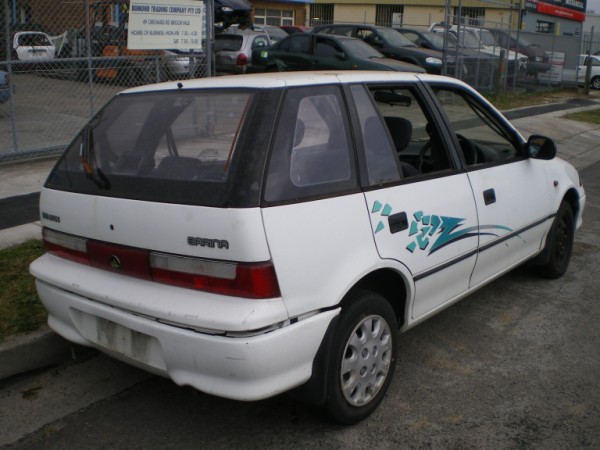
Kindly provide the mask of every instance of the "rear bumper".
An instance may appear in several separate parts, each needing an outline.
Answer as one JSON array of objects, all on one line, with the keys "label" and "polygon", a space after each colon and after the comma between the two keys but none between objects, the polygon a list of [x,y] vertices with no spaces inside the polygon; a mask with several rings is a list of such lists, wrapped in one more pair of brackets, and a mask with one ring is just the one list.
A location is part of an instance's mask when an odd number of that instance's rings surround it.
[{"label": "rear bumper", "polygon": [[96,348],[116,358],[154,373],[171,378],[177,384],[191,386],[203,392],[236,400],[257,400],[273,396],[302,384],[311,377],[313,361],[330,322],[339,313],[339,309],[323,312],[292,324],[266,333],[249,337],[228,337],[202,333],[159,322],[154,318],[145,317],[76,295],[36,279],[39,296],[49,313],[49,325],[56,332],[72,342]]}]

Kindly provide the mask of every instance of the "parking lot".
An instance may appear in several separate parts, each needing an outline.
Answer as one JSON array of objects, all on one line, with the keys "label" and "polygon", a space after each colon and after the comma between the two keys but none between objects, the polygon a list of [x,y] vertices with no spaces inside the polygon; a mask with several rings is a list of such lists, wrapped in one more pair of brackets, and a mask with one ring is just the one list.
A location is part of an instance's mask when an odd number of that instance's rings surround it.
[{"label": "parking lot", "polygon": [[51,77],[41,73],[17,73],[12,76],[15,87],[13,101],[0,105],[0,159],[18,153],[39,152],[45,152],[64,148],[94,112],[104,105],[113,95],[126,87],[107,83],[94,83],[90,85],[85,82]]}]

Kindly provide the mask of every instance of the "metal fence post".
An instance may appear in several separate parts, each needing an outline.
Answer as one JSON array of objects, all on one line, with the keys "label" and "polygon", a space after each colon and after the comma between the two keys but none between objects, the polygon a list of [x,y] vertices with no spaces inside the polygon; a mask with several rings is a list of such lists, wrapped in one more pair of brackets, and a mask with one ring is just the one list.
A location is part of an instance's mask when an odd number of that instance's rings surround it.
[{"label": "metal fence post", "polygon": [[212,44],[214,36],[214,0],[206,0],[205,4],[206,8],[206,21],[205,25],[206,37],[206,50],[207,72],[208,77],[214,76],[213,65],[213,57]]},{"label": "metal fence post", "polygon": [[87,44],[86,52],[87,52],[88,81],[88,94],[90,110],[90,118],[94,113],[93,86],[94,73],[92,65],[91,33],[90,20],[90,4],[89,0],[85,0],[85,36]]},{"label": "metal fence post", "polygon": [[10,37],[10,30],[9,9],[8,0],[4,0],[4,11],[5,13],[4,22],[6,41],[7,69],[9,76],[9,89],[11,92],[9,103],[11,112],[10,114],[11,118],[12,141],[13,147],[13,152],[18,152],[18,145],[16,125],[15,107],[13,98],[14,88],[12,57],[12,45]]}]

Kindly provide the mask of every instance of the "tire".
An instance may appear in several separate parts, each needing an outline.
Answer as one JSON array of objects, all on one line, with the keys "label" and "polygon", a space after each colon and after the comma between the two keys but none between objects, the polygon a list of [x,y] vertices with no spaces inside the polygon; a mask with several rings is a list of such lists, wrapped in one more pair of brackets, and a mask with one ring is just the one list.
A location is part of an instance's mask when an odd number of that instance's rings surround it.
[{"label": "tire", "polygon": [[591,86],[595,89],[600,89],[600,77],[594,77],[591,81]]},{"label": "tire", "polygon": [[392,380],[396,363],[398,326],[395,312],[389,303],[380,295],[369,291],[358,290],[350,293],[347,301],[340,314],[340,319],[333,337],[332,353],[327,372],[327,393],[325,403],[325,411],[332,420],[340,424],[349,425],[357,423],[371,414],[381,402]]},{"label": "tire", "polygon": [[575,227],[573,210],[567,202],[563,201],[560,206],[547,239],[546,246],[546,250],[548,253],[547,261],[538,267],[538,273],[545,278],[553,279],[561,277],[566,271],[569,265],[573,244]]}]

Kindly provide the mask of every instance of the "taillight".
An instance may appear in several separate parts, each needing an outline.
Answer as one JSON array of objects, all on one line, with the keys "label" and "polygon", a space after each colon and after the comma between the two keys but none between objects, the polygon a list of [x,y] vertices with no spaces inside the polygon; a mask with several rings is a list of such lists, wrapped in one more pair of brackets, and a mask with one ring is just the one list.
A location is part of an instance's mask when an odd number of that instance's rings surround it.
[{"label": "taillight", "polygon": [[87,254],[87,240],[85,239],[74,236],[56,232],[46,228],[42,228],[42,236],[44,245],[47,252],[63,258],[85,264],[89,264],[89,260]]},{"label": "taillight", "polygon": [[256,299],[280,297],[280,292],[274,267],[271,261],[256,263],[224,262],[162,253],[85,239],[43,228],[43,238],[46,249],[51,254],[101,269],[125,275],[190,289],[200,290],[217,294]]},{"label": "taillight", "polygon": [[280,296],[278,284],[274,268],[271,262],[257,263],[231,263],[156,253],[151,253],[150,260],[152,279],[158,282],[226,295],[250,298],[271,298]]},{"label": "taillight", "polygon": [[241,53],[237,55],[237,65],[243,66],[247,64],[247,57],[245,54]]}]

